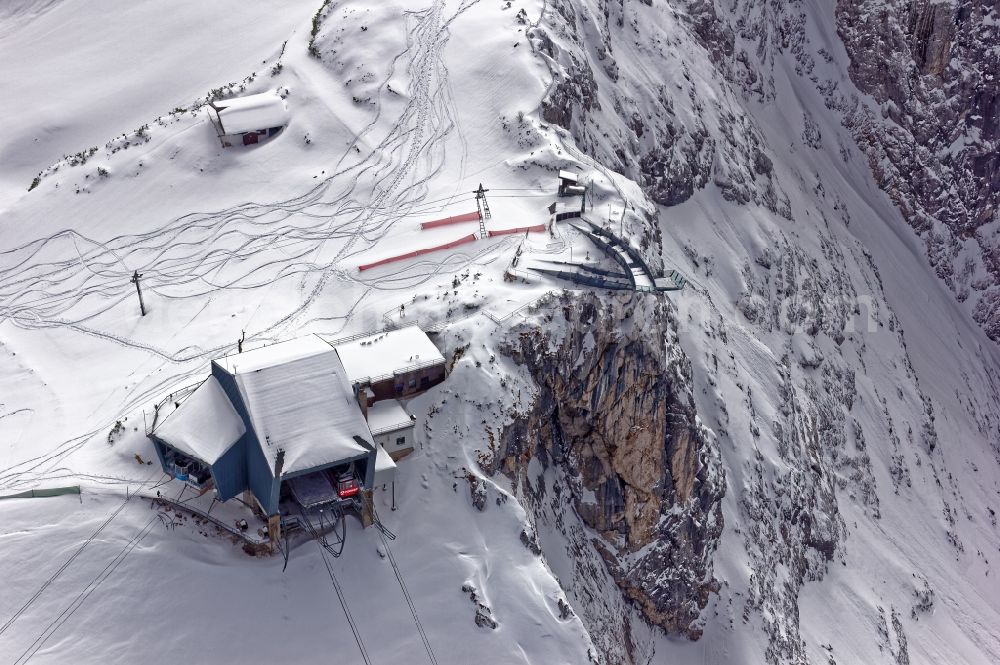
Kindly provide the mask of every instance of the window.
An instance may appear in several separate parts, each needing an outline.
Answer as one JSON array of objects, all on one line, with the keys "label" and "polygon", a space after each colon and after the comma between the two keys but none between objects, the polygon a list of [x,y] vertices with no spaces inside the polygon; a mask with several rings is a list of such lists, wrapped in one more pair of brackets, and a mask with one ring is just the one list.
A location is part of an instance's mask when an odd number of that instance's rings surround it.
[{"label": "window", "polygon": [[421,387],[423,389],[424,389],[428,387],[430,382],[430,378],[426,376],[425,376],[420,379]]},{"label": "window", "polygon": [[401,436],[396,438],[396,445],[397,447],[401,447],[405,446],[406,442],[406,440],[405,436]]},{"label": "window", "polygon": [[411,389],[412,388],[416,386],[416,380],[415,378],[410,378],[412,379],[409,379],[408,385]]}]

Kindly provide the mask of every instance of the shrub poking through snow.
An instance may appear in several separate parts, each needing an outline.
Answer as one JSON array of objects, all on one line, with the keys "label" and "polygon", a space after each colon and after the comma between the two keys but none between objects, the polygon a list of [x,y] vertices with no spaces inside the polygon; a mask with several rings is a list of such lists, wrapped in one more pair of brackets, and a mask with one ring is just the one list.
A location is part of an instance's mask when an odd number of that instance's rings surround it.
[{"label": "shrub poking through snow", "polygon": [[119,438],[124,434],[125,428],[122,420],[118,420],[112,428],[109,433],[107,439],[109,446],[114,445],[115,441]]}]

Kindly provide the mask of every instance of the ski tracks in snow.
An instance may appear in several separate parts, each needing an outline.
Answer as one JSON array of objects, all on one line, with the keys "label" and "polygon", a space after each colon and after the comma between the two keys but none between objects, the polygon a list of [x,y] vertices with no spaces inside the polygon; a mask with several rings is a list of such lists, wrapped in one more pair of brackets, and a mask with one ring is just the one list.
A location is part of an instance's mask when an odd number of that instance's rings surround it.
[{"label": "ski tracks in snow", "polygon": [[[361,297],[346,310],[344,322],[371,290],[409,289],[446,271],[458,270],[508,245],[506,240],[474,253],[459,252],[420,261],[374,280],[356,275],[347,262],[378,244],[400,220],[435,213],[460,196],[460,182],[451,196],[429,201],[428,186],[443,171],[447,143],[454,134],[460,145],[460,170],[464,175],[467,145],[458,123],[458,114],[442,55],[452,23],[480,0],[464,0],[447,16],[444,0],[437,0],[427,9],[406,12],[413,22],[406,50],[395,58],[392,69],[403,59],[411,83],[406,106],[374,148],[361,161],[342,168],[343,155],[331,175],[300,195],[274,202],[247,201],[219,211],[188,213],[146,232],[97,240],[69,228],[0,252],[0,320],[29,331],[62,328],[145,353],[180,366],[226,352],[229,346],[165,348],[105,328],[101,317],[135,297],[129,278],[133,269],[143,273],[142,286],[164,300],[202,299],[221,289],[256,290],[296,275],[304,285],[315,280],[305,297],[288,312],[266,324],[250,338],[271,341],[301,326],[307,313],[332,279],[352,281],[364,288]],[[83,434],[67,439],[46,453],[0,469],[0,488],[10,489],[47,478],[74,475],[63,465],[67,457],[112,425],[104,421]],[[192,375],[190,370],[185,376],[159,380],[134,392],[120,405],[121,413],[132,411]],[[361,137],[374,131],[382,110],[379,104],[375,118],[345,151],[347,155]]]}]

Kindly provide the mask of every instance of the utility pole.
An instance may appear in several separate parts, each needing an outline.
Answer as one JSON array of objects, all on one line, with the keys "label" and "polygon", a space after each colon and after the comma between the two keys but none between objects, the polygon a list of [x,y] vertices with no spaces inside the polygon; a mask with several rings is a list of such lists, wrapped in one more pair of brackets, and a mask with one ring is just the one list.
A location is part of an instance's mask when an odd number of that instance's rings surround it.
[{"label": "utility pole", "polygon": [[131,282],[135,284],[139,300],[141,315],[145,316],[146,312],[144,306],[144,304],[140,286],[140,278],[143,276],[136,270],[131,278]]},{"label": "utility pole", "polygon": [[489,190],[484,188],[481,182],[479,188],[473,192],[476,196],[477,208],[480,220],[480,238],[488,237],[485,226],[485,220],[491,218],[491,212],[486,198],[486,194]]}]

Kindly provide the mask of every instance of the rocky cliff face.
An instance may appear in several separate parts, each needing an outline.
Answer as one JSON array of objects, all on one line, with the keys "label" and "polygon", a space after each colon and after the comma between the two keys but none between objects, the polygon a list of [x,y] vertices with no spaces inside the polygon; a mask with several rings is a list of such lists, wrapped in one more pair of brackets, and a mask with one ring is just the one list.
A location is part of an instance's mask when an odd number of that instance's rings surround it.
[{"label": "rocky cliff face", "polygon": [[[716,583],[712,575],[712,556],[723,526],[720,503],[725,488],[720,460],[712,434],[701,426],[692,401],[690,367],[677,345],[675,316],[669,301],[638,295],[603,299],[589,294],[555,300],[543,311],[547,326],[523,324],[510,332],[504,352],[529,369],[539,390],[532,409],[505,430],[498,461],[503,471],[515,478],[527,504],[541,511],[541,504],[565,496],[584,523],[598,536],[591,540],[620,589],[641,611],[646,620],[670,632],[699,637],[698,617]],[[563,480],[548,489],[543,478],[547,470]]]},{"label": "rocky cliff face", "polygon": [[[750,633],[761,637],[759,663],[877,662],[858,645],[874,638],[878,653],[906,663],[915,627],[899,613],[911,593],[923,598],[927,569],[951,575],[950,567],[906,562],[901,595],[882,594],[864,609],[842,606],[834,624],[817,606],[816,591],[884,584],[883,547],[904,551],[918,521],[933,520],[934,545],[959,559],[975,533],[959,477],[964,452],[980,444],[990,460],[1000,459],[993,389],[973,389],[972,375],[993,387],[992,370],[974,354],[946,391],[952,361],[928,371],[922,384],[914,367],[945,349],[964,364],[963,343],[950,332],[928,342],[923,329],[956,314],[950,299],[934,314],[923,311],[923,292],[938,292],[921,262],[903,270],[898,257],[910,257],[909,236],[899,226],[894,204],[925,242],[931,264],[988,333],[997,338],[995,207],[996,111],[996,10],[964,5],[865,1],[822,8],[800,2],[681,0],[549,0],[543,20],[528,32],[553,76],[540,117],[566,129],[585,156],[572,155],[596,171],[609,166],[639,184],[620,195],[668,206],[689,202],[677,212],[646,204],[644,223],[660,223],[662,260],[693,276],[692,291],[674,299],[684,313],[684,346],[696,371],[669,369],[667,400],[681,405],[690,390],[713,437],[688,436],[711,469],[721,453],[729,485],[722,538],[712,517],[714,474],[696,478],[688,503],[682,504],[683,468],[672,468],[673,448],[652,468],[648,440],[627,430],[644,452],[632,460],[607,437],[637,413],[660,417],[646,395],[660,390],[652,379],[631,369],[639,359],[631,345],[651,332],[604,333],[606,308],[641,308],[634,304],[594,304],[594,314],[552,312],[566,334],[523,328],[509,345],[511,355],[530,367],[541,390],[533,411],[509,429],[504,441],[506,466],[535,515],[562,530],[574,559],[573,580],[584,580],[583,615],[607,655],[626,637],[619,662],[652,662],[648,652],[635,655],[636,631],[601,604],[608,595],[586,558],[586,548],[600,550],[612,580],[651,623],[696,637],[703,621],[716,644]],[[587,378],[610,368],[640,385],[638,392]],[[846,612],[859,614],[855,630],[833,651]],[[657,545],[662,538],[680,558],[644,559]],[[689,360],[674,360],[670,322],[663,366],[685,368]],[[943,408],[953,398],[962,402],[949,427],[941,427]],[[702,571],[721,581],[698,620],[699,594],[716,587]],[[683,528],[669,511],[700,504]],[[706,537],[725,544],[702,565]],[[583,535],[564,519],[568,506],[584,523]],[[664,442],[678,443],[669,407]],[[662,471],[664,489],[637,490]],[[757,645],[735,651],[753,662]],[[667,576],[650,573],[665,561]],[[967,421],[976,431],[959,436]]]},{"label": "rocky cliff face", "polygon": [[855,85],[873,98],[877,106],[852,105],[844,119],[867,156],[876,179],[924,239],[930,261],[961,301],[971,297],[975,318],[995,340],[1000,337],[1000,238],[997,234],[997,207],[1000,200],[1000,57],[996,47],[1000,40],[1000,11],[995,3],[867,0],[837,3],[837,27],[850,59],[848,70]]},{"label": "rocky cliff face", "polygon": [[[726,87],[704,95],[704,64],[710,56],[727,63],[733,52],[733,31],[719,20],[711,3],[694,2],[685,14],[674,13],[648,2],[551,0],[542,23],[531,31],[536,50],[547,60],[553,80],[542,106],[542,119],[568,129],[579,147],[599,162],[638,182],[655,203],[670,206],[687,201],[695,192],[714,182],[728,200],[740,203],[757,203],[786,218],[791,215],[787,196],[773,173],[771,160],[759,129]],[[686,48],[689,31],[703,40],[705,51]],[[643,22],[643,11],[656,11],[665,23]]]},{"label": "rocky cliff face", "polygon": [[[545,19],[532,33],[554,76],[542,109],[543,119],[569,129],[580,147],[595,159],[637,181],[655,203],[670,206],[687,201],[693,193],[714,183],[729,201],[758,204],[790,220],[793,215],[786,192],[793,183],[782,183],[774,173],[772,155],[747,103],[799,105],[776,87],[776,69],[790,61],[796,75],[816,89],[865,156],[876,181],[922,238],[934,269],[993,339],[1000,339],[1000,133],[1000,98],[998,92],[1000,9],[984,3],[883,0],[840,1],[835,8],[835,35],[823,35],[828,17],[812,15],[800,0],[782,3],[741,0],[726,5],[705,0],[684,0],[668,5],[642,1],[551,0]],[[849,162],[850,144],[825,140],[813,115],[804,110],[800,127],[789,127],[788,139],[818,150],[832,150]],[[828,40],[839,39],[847,55]]]}]

